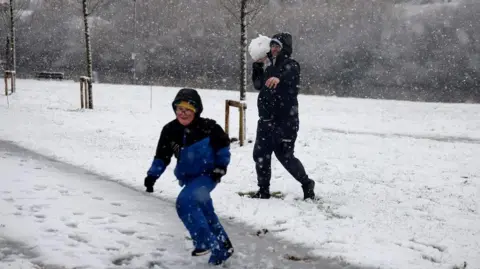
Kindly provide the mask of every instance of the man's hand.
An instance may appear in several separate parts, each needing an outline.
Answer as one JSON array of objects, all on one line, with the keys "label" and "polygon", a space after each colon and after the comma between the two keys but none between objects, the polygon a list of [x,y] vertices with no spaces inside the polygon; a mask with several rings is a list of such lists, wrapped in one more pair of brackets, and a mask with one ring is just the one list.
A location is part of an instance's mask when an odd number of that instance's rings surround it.
[{"label": "man's hand", "polygon": [[265,84],[268,88],[276,88],[280,81],[277,77],[272,77],[268,79]]},{"label": "man's hand", "polygon": [[254,62],[261,63],[265,63],[266,59],[267,61],[268,56],[264,56],[266,57],[261,58]]}]

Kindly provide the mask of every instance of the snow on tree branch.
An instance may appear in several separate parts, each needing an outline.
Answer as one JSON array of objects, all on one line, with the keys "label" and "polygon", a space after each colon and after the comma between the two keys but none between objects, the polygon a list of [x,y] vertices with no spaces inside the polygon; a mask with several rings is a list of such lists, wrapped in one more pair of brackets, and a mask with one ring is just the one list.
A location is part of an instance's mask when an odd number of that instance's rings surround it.
[{"label": "snow on tree branch", "polygon": [[[218,0],[219,3],[238,21],[242,20],[241,15],[242,12],[248,17],[246,24],[249,25],[265,6],[268,4],[269,0]],[[243,12],[242,8],[244,8]]]},{"label": "snow on tree branch", "polygon": [[[23,16],[25,11],[27,10],[30,3],[30,0],[23,0],[19,1],[15,1],[13,18],[16,23],[22,16]],[[0,2],[0,24],[3,26],[8,26],[10,23],[10,7],[8,2]]]}]

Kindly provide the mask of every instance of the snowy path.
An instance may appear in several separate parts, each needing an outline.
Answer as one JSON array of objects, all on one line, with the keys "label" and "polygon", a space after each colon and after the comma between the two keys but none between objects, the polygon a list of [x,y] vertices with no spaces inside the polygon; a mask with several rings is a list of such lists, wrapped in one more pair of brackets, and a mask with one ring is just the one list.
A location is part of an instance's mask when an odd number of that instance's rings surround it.
[{"label": "snowy path", "polygon": [[[77,167],[52,160],[4,141],[0,141],[0,169],[2,173],[2,182],[0,186],[0,268],[47,268],[51,269],[66,268],[191,268],[207,268],[206,262],[209,256],[194,258],[189,256],[191,244],[186,237],[186,232],[176,215],[173,204],[114,182],[110,179],[96,175]],[[297,257],[305,257],[306,250],[289,244],[276,241],[267,234],[263,237],[256,236],[254,230],[249,230],[239,225],[224,221],[227,230],[231,235],[237,251],[230,262],[229,268],[352,268],[330,265],[327,261],[312,257],[307,261],[292,261],[284,259],[285,255],[293,255]]]}]

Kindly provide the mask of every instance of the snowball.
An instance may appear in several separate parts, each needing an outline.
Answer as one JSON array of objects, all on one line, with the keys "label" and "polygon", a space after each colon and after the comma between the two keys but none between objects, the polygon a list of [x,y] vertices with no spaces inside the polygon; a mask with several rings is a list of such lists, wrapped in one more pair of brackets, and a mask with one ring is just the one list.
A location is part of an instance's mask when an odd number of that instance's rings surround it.
[{"label": "snowball", "polygon": [[270,50],[270,44],[271,38],[266,36],[260,35],[256,38],[252,39],[248,48],[249,53],[253,60],[255,61],[260,59],[266,56],[266,55]]}]

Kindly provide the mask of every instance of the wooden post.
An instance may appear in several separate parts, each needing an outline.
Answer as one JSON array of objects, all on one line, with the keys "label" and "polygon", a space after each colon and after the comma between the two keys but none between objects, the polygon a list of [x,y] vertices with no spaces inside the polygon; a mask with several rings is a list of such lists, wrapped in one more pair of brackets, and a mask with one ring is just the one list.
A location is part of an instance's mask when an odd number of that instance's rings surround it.
[{"label": "wooden post", "polygon": [[82,79],[80,81],[80,92],[81,106],[82,110],[84,107],[84,85]]},{"label": "wooden post", "polygon": [[225,131],[228,135],[229,131],[229,115],[230,111],[229,100],[226,100],[225,105]]},{"label": "wooden post", "polygon": [[6,70],[4,74],[5,88],[5,96],[9,95],[8,94],[8,75]]},{"label": "wooden post", "polygon": [[239,138],[240,146],[243,146],[244,142],[244,135],[245,137],[244,130],[244,125],[243,123],[244,115],[243,102],[241,106],[239,106]]},{"label": "wooden post", "polygon": [[246,103],[241,102],[232,100],[226,100],[225,107],[225,131],[228,135],[229,133],[229,120],[230,106],[237,107],[239,110],[239,140],[240,146],[243,146],[246,138],[245,129],[246,125],[245,114],[247,106]]},{"label": "wooden post", "polygon": [[[9,95],[11,92],[13,95],[15,87],[16,72],[14,71],[9,70],[5,70],[4,73],[5,91],[5,95]],[[10,79],[10,88],[9,90],[9,86],[8,79]]]},{"label": "wooden post", "polygon": [[16,71],[11,71],[11,91],[13,94],[16,90]]},{"label": "wooden post", "polygon": [[81,106],[82,110],[83,108],[92,109],[89,102],[89,90],[88,92],[89,82],[90,78],[85,76],[81,76],[83,77],[80,77],[80,90]]}]

